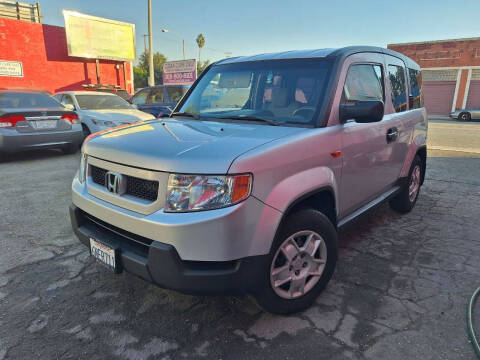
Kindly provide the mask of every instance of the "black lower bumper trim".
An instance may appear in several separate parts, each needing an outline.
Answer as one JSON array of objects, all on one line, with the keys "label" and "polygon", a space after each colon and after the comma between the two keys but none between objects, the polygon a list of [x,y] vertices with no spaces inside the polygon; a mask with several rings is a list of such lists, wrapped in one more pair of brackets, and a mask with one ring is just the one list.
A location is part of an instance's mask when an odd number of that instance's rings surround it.
[{"label": "black lower bumper trim", "polygon": [[70,216],[74,232],[81,242],[89,247],[90,237],[117,250],[119,254],[118,259],[121,270],[125,270],[162,287],[193,295],[241,295],[247,293],[253,293],[261,288],[263,277],[257,275],[266,268],[267,255],[249,257],[237,260],[221,262],[197,261],[183,261],[179,256],[175,248],[171,245],[147,239],[108,224],[86,213],[79,208],[72,204],[70,208]]}]

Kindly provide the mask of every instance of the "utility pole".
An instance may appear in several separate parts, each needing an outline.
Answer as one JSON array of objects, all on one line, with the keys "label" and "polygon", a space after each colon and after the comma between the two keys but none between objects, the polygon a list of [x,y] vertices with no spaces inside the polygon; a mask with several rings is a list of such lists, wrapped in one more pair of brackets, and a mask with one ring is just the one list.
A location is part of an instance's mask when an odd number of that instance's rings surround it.
[{"label": "utility pole", "polygon": [[151,0],[148,0],[148,25],[149,47],[149,73],[148,84],[149,86],[153,86],[155,85],[154,74],[153,55],[153,51],[152,30],[152,13]]}]

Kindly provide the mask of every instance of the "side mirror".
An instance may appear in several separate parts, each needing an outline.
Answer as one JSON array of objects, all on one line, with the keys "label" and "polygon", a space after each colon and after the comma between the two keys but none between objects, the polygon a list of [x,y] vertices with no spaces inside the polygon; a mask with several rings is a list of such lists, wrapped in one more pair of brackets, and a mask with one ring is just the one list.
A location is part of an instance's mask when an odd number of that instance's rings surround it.
[{"label": "side mirror", "polygon": [[73,111],[75,110],[75,106],[71,104],[63,104],[64,107],[69,110]]},{"label": "side mirror", "polygon": [[382,120],[384,113],[384,105],[383,101],[376,100],[372,101],[358,101],[353,104],[340,104],[340,121],[344,123],[352,119],[359,123],[364,123],[377,122]]}]

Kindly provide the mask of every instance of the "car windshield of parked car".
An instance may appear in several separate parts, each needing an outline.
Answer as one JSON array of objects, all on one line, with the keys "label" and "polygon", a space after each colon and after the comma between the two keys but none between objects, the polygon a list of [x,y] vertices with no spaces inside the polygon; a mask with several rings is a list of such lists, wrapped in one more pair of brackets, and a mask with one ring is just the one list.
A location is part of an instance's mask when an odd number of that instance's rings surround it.
[{"label": "car windshield of parked car", "polygon": [[118,96],[113,95],[80,94],[82,95],[75,95],[79,106],[83,110],[92,110],[115,109],[132,109],[132,106],[127,102]]},{"label": "car windshield of parked car", "polygon": [[193,113],[198,118],[214,118],[255,120],[255,118],[262,118],[281,125],[313,125],[316,120],[317,110],[324,98],[326,85],[330,74],[331,62],[324,59],[291,59],[287,60],[278,60],[243,62],[214,66],[203,76],[177,113]]},{"label": "car windshield of parked car", "polygon": [[3,92],[0,95],[0,109],[13,108],[60,108],[63,106],[60,104],[47,94],[37,93],[27,93],[13,92],[9,93]]}]

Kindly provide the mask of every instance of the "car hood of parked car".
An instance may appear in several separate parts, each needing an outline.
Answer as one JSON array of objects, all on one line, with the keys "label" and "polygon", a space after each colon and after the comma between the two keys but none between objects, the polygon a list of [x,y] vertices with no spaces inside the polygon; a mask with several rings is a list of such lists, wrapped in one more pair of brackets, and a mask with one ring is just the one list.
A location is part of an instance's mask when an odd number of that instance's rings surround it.
[{"label": "car hood of parked car", "polygon": [[126,122],[130,123],[139,121],[144,120],[149,120],[154,119],[154,116],[152,115],[136,109],[106,109],[104,110],[82,110],[78,111],[80,116],[85,116],[99,120],[110,121],[121,124]]},{"label": "car hood of parked car", "polygon": [[83,151],[90,156],[131,166],[153,170],[180,173],[221,174],[226,173],[234,159],[245,152],[274,140],[308,130],[304,128],[265,125],[256,123],[238,123],[207,121],[202,121],[187,119],[177,120],[169,119],[164,121],[158,120],[120,127],[95,134],[84,143]]}]

